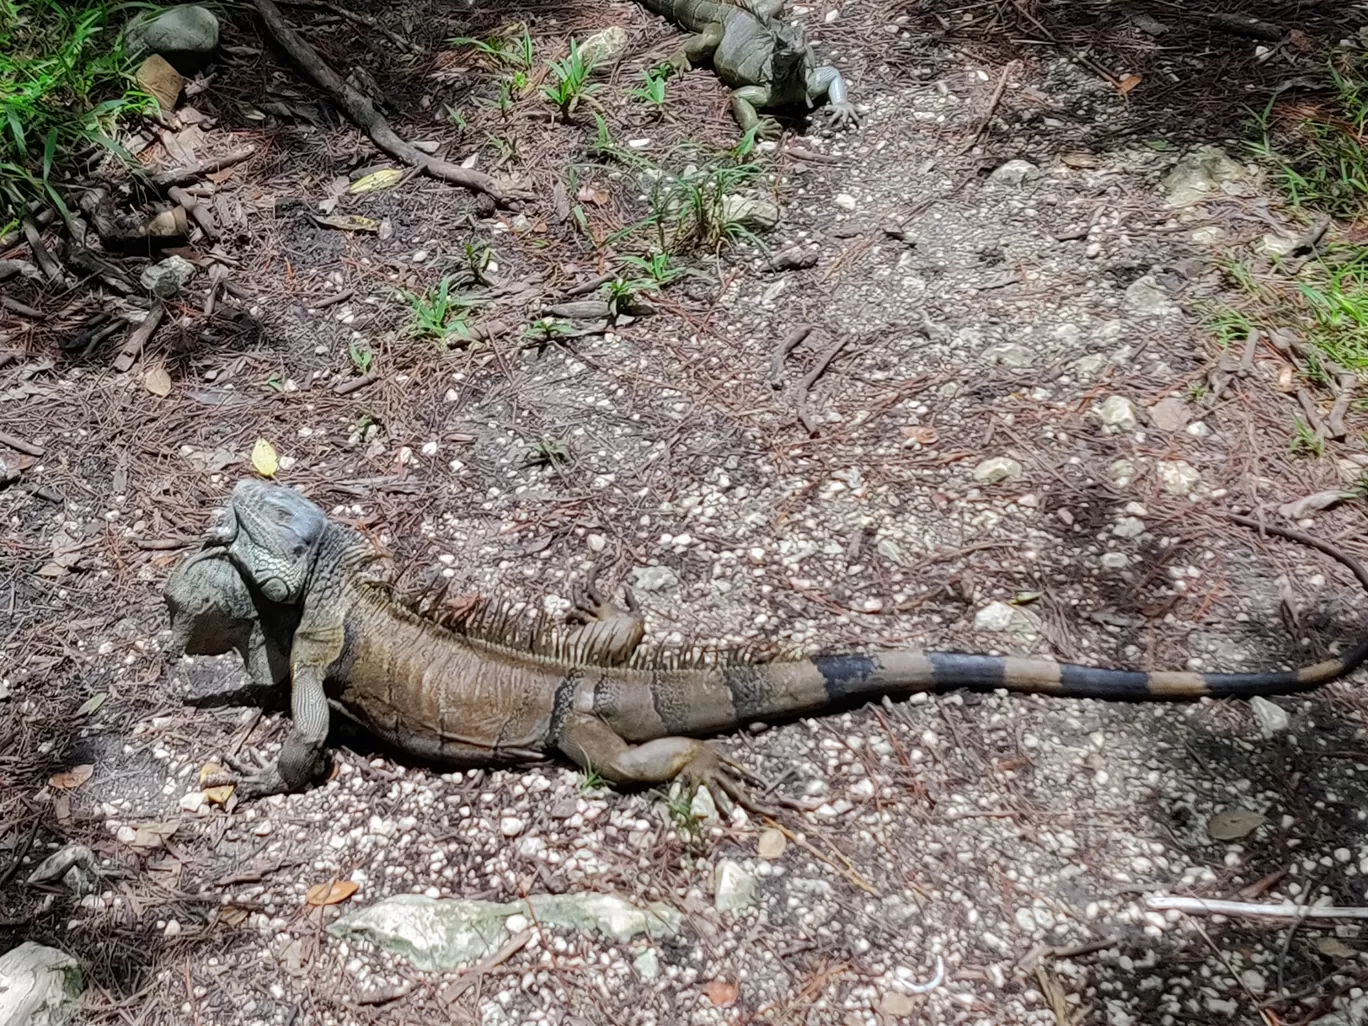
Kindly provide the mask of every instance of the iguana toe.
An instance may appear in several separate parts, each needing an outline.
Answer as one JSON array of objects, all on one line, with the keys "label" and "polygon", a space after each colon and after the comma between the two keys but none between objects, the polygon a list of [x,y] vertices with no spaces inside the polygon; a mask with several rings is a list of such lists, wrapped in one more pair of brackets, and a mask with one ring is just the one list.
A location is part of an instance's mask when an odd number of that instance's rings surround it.
[{"label": "iguana toe", "polygon": [[752,814],[772,817],[777,814],[775,810],[756,800],[738,778],[752,778],[751,774],[737,763],[710,747],[701,750],[680,773],[689,794],[694,793],[700,785],[706,785],[720,812],[729,817],[737,804]]},{"label": "iguana toe", "polygon": [[834,127],[841,129],[853,128],[858,127],[859,121],[858,115],[853,104],[847,102],[832,104],[832,116],[831,120]]}]

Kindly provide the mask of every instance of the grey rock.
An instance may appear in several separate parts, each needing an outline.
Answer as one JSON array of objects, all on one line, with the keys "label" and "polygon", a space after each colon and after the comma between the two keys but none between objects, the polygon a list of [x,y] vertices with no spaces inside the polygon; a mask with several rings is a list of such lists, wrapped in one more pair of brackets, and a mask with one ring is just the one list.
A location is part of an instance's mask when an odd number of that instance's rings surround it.
[{"label": "grey rock", "polygon": [[975,612],[975,629],[998,632],[1006,631],[1011,627],[1016,611],[1014,607],[1001,602],[993,602]]},{"label": "grey rock", "polygon": [[539,894],[522,901],[503,903],[457,899],[435,899],[413,894],[396,895],[339,919],[327,929],[335,936],[372,943],[426,971],[445,971],[490,954],[510,938],[505,920],[512,915],[526,915],[530,904],[535,921],[544,927],[551,926],[596,933],[623,944],[641,934],[653,939],[673,936],[680,929],[681,915],[675,908],[660,903],[638,906],[617,895],[598,893],[562,894]]},{"label": "grey rock", "polygon": [[1191,417],[1191,411],[1185,402],[1174,397],[1168,397],[1150,407],[1147,412],[1150,420],[1157,429],[1166,432],[1176,432],[1184,429]]},{"label": "grey rock", "polygon": [[734,912],[744,910],[755,902],[757,885],[755,879],[744,871],[738,863],[730,860],[722,860],[717,865],[714,872],[714,906],[718,912]]},{"label": "grey rock", "polygon": [[772,229],[780,222],[781,212],[777,203],[765,196],[738,194],[729,194],[723,197],[721,208],[722,218],[725,223],[738,225],[754,231],[767,231]]},{"label": "grey rock", "polygon": [[1303,245],[1303,240],[1295,237],[1288,237],[1269,233],[1262,236],[1260,248],[1263,253],[1271,256],[1284,257],[1292,255]]},{"label": "grey rock", "polygon": [[1143,316],[1153,316],[1169,312],[1172,308],[1168,293],[1156,282],[1153,276],[1147,275],[1133,281],[1125,290],[1125,307],[1133,313]]},{"label": "grey rock", "polygon": [[606,70],[620,59],[627,48],[629,39],[626,29],[620,26],[609,26],[590,35],[578,44],[578,51],[585,62],[593,64],[596,70]]},{"label": "grey rock", "polygon": [[24,942],[0,957],[0,1022],[8,1026],[62,1026],[72,1020],[77,1010],[84,983],[81,968],[74,958],[59,950],[32,942]]},{"label": "grey rock", "polygon": [[640,977],[644,980],[649,981],[657,979],[660,974],[660,965],[659,958],[654,949],[647,949],[636,956],[633,962],[633,966]]},{"label": "grey rock", "polygon": [[995,169],[989,176],[989,182],[998,185],[1014,187],[1018,187],[1029,181],[1039,177],[1041,172],[1037,166],[1026,160],[1015,159],[1007,162]]},{"label": "grey rock", "polygon": [[1100,373],[1108,364],[1108,357],[1103,354],[1089,354],[1073,362],[1069,367],[1076,378],[1084,381],[1092,379]]},{"label": "grey rock", "polygon": [[99,886],[100,874],[95,854],[88,848],[81,845],[68,845],[44,859],[30,875],[28,881],[29,885],[61,882],[75,896],[82,897],[95,892]]},{"label": "grey rock", "polygon": [[633,586],[647,592],[651,592],[672,590],[678,586],[679,580],[677,575],[670,567],[659,565],[654,565],[645,567],[634,567],[631,571]]},{"label": "grey rock", "polygon": [[1164,179],[1162,184],[1167,194],[1169,204],[1175,207],[1184,207],[1226,194],[1242,194],[1245,190],[1232,187],[1248,178],[1246,170],[1218,147],[1200,146],[1184,155]]},{"label": "grey rock", "polygon": [[182,257],[173,255],[144,269],[140,277],[141,284],[157,297],[167,299],[174,297],[193,277],[195,270],[194,266]]},{"label": "grey rock", "polygon": [[1138,470],[1132,460],[1122,458],[1115,461],[1109,465],[1106,472],[1108,478],[1115,487],[1122,488],[1127,487],[1133,480]]},{"label": "grey rock", "polygon": [[166,56],[207,56],[217,48],[219,41],[219,20],[209,9],[197,5],[183,5],[143,14],[131,21],[125,30],[124,45],[129,54],[136,58],[151,52]]},{"label": "grey rock", "polygon": [[1249,708],[1257,721],[1264,736],[1270,738],[1289,729],[1290,720],[1288,713],[1278,705],[1261,696],[1255,696],[1249,699]]},{"label": "grey rock", "polygon": [[1132,516],[1128,516],[1119,520],[1112,530],[1113,535],[1124,538],[1135,538],[1144,533],[1146,525],[1142,519]]},{"label": "grey rock", "polygon": [[1008,457],[994,457],[985,460],[976,466],[973,472],[973,477],[975,481],[986,484],[993,484],[1013,480],[1020,477],[1023,472],[1022,464]]},{"label": "grey rock", "polygon": [[1200,473],[1184,460],[1177,461],[1160,461],[1155,465],[1162,489],[1170,494],[1182,496],[1189,495],[1200,481]]},{"label": "grey rock", "polygon": [[879,556],[897,565],[905,564],[905,558],[900,548],[892,538],[881,538],[876,542],[875,551]]},{"label": "grey rock", "polygon": [[1095,414],[1104,426],[1114,427],[1120,430],[1132,430],[1137,426],[1138,418],[1133,403],[1125,397],[1112,395],[1095,407]]},{"label": "grey rock", "polygon": [[719,819],[717,807],[709,789],[706,785],[701,785],[695,791],[690,803],[690,814],[694,819],[704,821],[715,821]]},{"label": "grey rock", "polygon": [[1123,553],[1117,552],[1107,552],[1102,555],[1099,561],[1101,566],[1106,569],[1112,569],[1116,570],[1123,569],[1129,564],[1129,557]]}]

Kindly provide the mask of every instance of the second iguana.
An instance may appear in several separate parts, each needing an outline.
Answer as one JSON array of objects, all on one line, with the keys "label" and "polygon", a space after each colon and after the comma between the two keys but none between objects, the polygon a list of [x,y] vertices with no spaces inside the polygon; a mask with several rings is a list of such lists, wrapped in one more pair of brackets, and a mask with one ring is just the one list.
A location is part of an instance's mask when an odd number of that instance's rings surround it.
[{"label": "second iguana", "polygon": [[679,72],[708,57],[719,78],[733,89],[729,106],[744,133],[754,128],[772,129],[772,119],[761,119],[758,109],[791,107],[809,110],[824,98],[829,101],[837,128],[855,125],[857,116],[848,96],[846,82],[835,67],[820,65],[800,29],[777,19],[784,0],[641,0],[643,6],[694,33],[671,55],[670,64]]},{"label": "second iguana", "polygon": [[[522,626],[508,606],[495,602],[443,615],[403,606],[367,569],[378,557],[363,535],[329,520],[324,511],[296,490],[252,478],[238,482],[214,532],[173,570],[164,589],[177,649],[191,655],[240,651],[258,684],[291,684],[293,727],[274,766],[258,766],[237,784],[242,797],[304,789],[327,773],[325,744],[333,708],[414,757],[455,765],[512,764],[558,754],[616,784],[707,783],[722,805],[728,796],[756,809],[724,757],[700,738],[765,720],[823,713],[881,696],[960,687],[999,688],[1060,696],[1135,699],[1247,696],[1308,690],[1350,672],[1368,657],[1368,638],[1340,657],[1299,669],[1247,673],[1143,672],[992,655],[895,650],[808,656],[718,651],[676,653],[641,644],[644,632],[640,616],[603,602],[591,591],[582,597],[574,627]],[[1368,572],[1323,543],[1310,542],[1347,563],[1366,584]]]}]

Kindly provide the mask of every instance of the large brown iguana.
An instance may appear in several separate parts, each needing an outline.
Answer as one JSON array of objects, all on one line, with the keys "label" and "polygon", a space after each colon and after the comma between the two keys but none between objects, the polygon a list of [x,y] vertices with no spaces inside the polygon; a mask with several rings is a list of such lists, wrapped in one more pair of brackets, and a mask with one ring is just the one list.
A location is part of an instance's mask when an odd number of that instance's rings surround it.
[{"label": "large brown iguana", "polygon": [[[238,483],[211,536],[173,570],[164,589],[177,649],[191,655],[240,651],[258,684],[292,686],[293,727],[275,766],[255,765],[238,784],[241,797],[300,790],[325,775],[330,705],[394,745],[418,757],[456,765],[510,763],[560,755],[616,784],[708,783],[722,805],[729,796],[755,809],[719,754],[699,738],[760,721],[817,713],[879,696],[958,687],[1002,688],[1064,696],[1134,699],[1246,696],[1307,690],[1344,675],[1368,657],[1368,638],[1342,656],[1297,670],[1247,673],[1141,672],[978,654],[901,651],[794,656],[718,652],[680,657],[642,646],[641,618],[602,601],[590,590],[579,602],[578,626],[522,629],[506,607],[492,602],[464,615],[435,616],[401,605],[368,569],[378,558],[361,534],[331,522],[320,508],[292,488],[249,478]],[[1311,544],[1346,563],[1368,588],[1368,572],[1332,547],[1291,531],[1269,530]]]},{"label": "large brown iguana", "polygon": [[733,89],[729,106],[744,133],[758,126],[766,134],[776,126],[772,119],[761,119],[756,108],[812,108],[825,96],[833,109],[833,122],[838,128],[856,124],[856,112],[849,101],[846,83],[835,67],[820,65],[799,28],[776,19],[784,0],[640,0],[647,9],[664,16],[694,33],[671,55],[670,64],[678,72],[708,57],[719,78]]}]

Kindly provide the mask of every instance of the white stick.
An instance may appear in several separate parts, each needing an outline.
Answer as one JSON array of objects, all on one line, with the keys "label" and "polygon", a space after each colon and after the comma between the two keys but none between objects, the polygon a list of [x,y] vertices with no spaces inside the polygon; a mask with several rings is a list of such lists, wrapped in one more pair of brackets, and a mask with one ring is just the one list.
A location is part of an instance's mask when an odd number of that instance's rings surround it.
[{"label": "white stick", "polygon": [[1357,907],[1309,906],[1289,902],[1273,905],[1221,900],[1212,900],[1161,895],[1150,895],[1145,898],[1146,907],[1157,911],[1174,910],[1195,915],[1222,915],[1255,918],[1299,919],[1337,919],[1368,920],[1368,908]]}]

